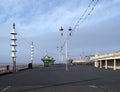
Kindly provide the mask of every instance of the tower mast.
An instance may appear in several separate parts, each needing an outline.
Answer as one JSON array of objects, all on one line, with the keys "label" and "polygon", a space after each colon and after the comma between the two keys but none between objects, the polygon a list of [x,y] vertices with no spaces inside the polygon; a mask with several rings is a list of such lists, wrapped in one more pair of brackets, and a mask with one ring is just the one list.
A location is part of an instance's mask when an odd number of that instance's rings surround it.
[{"label": "tower mast", "polygon": [[11,47],[12,56],[11,54],[13,65],[13,72],[16,72],[16,51],[17,53],[16,46],[17,46],[16,41],[17,41],[16,36],[17,34],[15,28],[15,23],[13,23],[13,29],[11,33],[12,36],[11,41],[11,45],[12,49]]},{"label": "tower mast", "polygon": [[34,53],[34,46],[32,41],[31,48],[31,63],[33,63]]}]

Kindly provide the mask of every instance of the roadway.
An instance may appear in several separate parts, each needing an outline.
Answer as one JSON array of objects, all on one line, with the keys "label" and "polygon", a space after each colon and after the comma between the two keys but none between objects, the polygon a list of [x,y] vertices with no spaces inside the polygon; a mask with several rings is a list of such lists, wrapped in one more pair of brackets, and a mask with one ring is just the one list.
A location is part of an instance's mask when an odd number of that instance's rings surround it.
[{"label": "roadway", "polygon": [[96,68],[90,65],[89,65],[69,66],[69,70],[67,73],[65,70],[65,65],[53,65],[55,66],[47,67],[40,67],[32,69],[29,69],[24,71],[20,71],[16,73],[9,74],[1,76],[0,77],[0,92],[74,92],[72,91],[79,92],[120,92],[120,70],[117,70],[115,71],[111,69],[108,69],[108,70]]}]

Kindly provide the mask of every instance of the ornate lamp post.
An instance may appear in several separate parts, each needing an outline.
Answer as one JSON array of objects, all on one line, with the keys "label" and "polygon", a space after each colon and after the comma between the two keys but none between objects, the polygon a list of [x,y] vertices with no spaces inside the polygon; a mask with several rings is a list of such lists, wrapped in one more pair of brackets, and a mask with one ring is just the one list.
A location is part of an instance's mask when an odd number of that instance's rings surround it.
[{"label": "ornate lamp post", "polygon": [[31,63],[33,63],[34,53],[34,46],[32,41],[31,48]]},{"label": "ornate lamp post", "polygon": [[16,46],[17,46],[16,41],[17,41],[16,36],[17,34],[15,28],[15,22],[13,25],[13,29],[11,33],[12,36],[11,41],[12,41],[11,44],[12,50],[11,48],[12,55],[11,55],[13,63],[13,72],[16,72],[16,51],[17,53]]},{"label": "ornate lamp post", "polygon": [[66,59],[66,71],[68,71],[68,40],[71,35],[72,31],[71,27],[69,27],[68,32],[65,33],[63,32],[64,30],[61,26],[60,30],[61,34],[62,37],[63,35],[65,42],[65,47]]}]

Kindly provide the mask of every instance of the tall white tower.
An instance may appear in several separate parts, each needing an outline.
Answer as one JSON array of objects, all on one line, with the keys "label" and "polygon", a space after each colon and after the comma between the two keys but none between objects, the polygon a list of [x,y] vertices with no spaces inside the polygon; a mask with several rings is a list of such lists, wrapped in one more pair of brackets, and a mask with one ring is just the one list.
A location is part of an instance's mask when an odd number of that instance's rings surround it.
[{"label": "tall white tower", "polygon": [[32,41],[31,48],[31,63],[33,63],[34,53],[34,46]]},{"label": "tall white tower", "polygon": [[11,45],[12,49],[11,47],[12,56],[11,54],[13,65],[13,72],[16,72],[16,51],[17,53],[16,48],[17,45],[16,42],[17,41],[16,36],[17,34],[15,28],[15,23],[13,23],[13,29],[11,33],[12,36],[11,41]]}]

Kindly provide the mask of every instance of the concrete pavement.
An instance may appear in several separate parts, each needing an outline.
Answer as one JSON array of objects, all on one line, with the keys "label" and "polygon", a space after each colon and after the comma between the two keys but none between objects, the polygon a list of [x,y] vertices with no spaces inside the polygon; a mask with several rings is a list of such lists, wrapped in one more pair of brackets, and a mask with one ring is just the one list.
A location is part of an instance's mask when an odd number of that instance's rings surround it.
[{"label": "concrete pavement", "polygon": [[76,92],[120,92],[120,71],[118,70],[115,71],[110,69],[107,70],[103,69],[99,69],[89,65],[70,66],[69,65],[69,70],[67,73],[65,70],[65,65],[55,65],[51,67],[40,67],[33,69],[31,69],[15,73],[6,75],[4,76],[0,76],[0,92],[49,92],[67,92],[67,91],[71,92],[75,91]]}]

